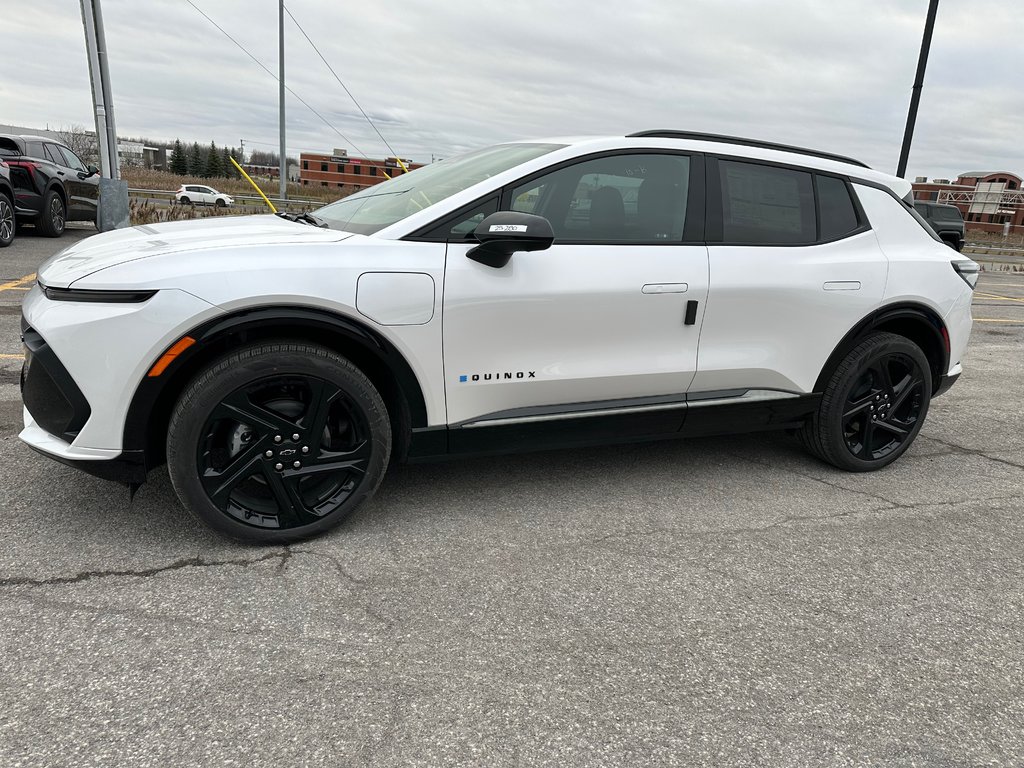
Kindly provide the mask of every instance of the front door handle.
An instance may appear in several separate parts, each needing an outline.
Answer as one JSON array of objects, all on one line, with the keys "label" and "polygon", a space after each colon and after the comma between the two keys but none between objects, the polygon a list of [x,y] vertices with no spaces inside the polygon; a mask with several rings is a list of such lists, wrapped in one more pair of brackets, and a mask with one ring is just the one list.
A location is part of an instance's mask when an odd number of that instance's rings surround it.
[{"label": "front door handle", "polygon": [[658,284],[646,284],[642,286],[642,293],[647,294],[685,293],[688,289],[688,283],[662,283]]}]

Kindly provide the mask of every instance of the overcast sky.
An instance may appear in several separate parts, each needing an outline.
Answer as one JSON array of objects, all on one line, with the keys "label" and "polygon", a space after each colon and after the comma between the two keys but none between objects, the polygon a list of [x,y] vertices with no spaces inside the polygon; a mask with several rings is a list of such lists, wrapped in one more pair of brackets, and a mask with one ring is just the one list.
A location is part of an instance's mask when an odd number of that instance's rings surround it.
[{"label": "overcast sky", "polygon": [[[363,3],[289,0],[287,5],[398,153],[421,163],[478,146],[516,138],[600,133],[621,134],[649,128],[672,128],[735,134],[814,147],[857,157],[878,169],[893,173],[897,162],[928,0],[631,0],[627,2],[517,0],[381,0]],[[278,84],[184,0],[103,0],[118,134],[235,145],[244,138],[249,149],[274,149],[278,139]],[[948,177],[967,170],[1003,169],[1024,174],[1024,86],[1019,65],[1023,21],[1018,2],[1003,0],[941,0],[908,175]],[[0,68],[0,122],[43,128],[79,124],[94,128],[79,0],[1,1],[18,12],[3,15],[4,56]],[[287,102],[288,153],[344,147],[351,153],[381,157],[390,154],[290,20],[286,19],[286,82],[333,125],[332,129],[291,96]],[[272,71],[277,71],[277,2],[273,0],[193,0]]]}]

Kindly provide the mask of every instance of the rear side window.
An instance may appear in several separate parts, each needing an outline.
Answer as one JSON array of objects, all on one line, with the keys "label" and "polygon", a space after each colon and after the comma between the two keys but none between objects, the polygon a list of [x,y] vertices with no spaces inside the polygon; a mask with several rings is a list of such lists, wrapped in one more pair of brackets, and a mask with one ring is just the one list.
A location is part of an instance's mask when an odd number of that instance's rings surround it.
[{"label": "rear side window", "polygon": [[806,244],[815,242],[817,232],[812,178],[810,173],[788,169],[726,160],[720,160],[719,166],[722,200],[723,225],[722,240],[727,243],[768,245]]},{"label": "rear side window", "polygon": [[838,239],[856,230],[859,225],[857,214],[847,185],[842,179],[817,175],[816,179],[820,225],[819,240],[826,241]]},{"label": "rear side window", "polygon": [[40,159],[46,159],[43,149],[43,143],[41,142],[30,141],[26,143],[26,156],[28,157]]}]

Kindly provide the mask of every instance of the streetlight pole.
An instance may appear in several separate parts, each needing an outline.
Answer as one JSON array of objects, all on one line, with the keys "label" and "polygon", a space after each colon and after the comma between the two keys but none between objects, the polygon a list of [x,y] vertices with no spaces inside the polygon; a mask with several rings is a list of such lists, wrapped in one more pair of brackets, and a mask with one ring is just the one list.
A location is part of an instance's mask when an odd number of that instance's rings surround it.
[{"label": "streetlight pole", "polygon": [[279,124],[280,136],[279,181],[279,195],[281,199],[285,199],[287,194],[287,170],[286,147],[285,106],[285,51],[284,28],[284,0],[279,0]]},{"label": "streetlight pole", "polygon": [[905,177],[916,120],[931,41],[938,4],[938,0],[930,0],[920,52],[916,76],[912,90],[912,94],[896,176]]},{"label": "streetlight pole", "polygon": [[99,181],[99,205],[96,222],[101,232],[129,225],[129,212],[127,183],[120,180],[116,131],[114,120],[110,79],[100,0],[81,0],[81,10],[85,34],[86,50],[93,96],[97,141],[102,176]]}]

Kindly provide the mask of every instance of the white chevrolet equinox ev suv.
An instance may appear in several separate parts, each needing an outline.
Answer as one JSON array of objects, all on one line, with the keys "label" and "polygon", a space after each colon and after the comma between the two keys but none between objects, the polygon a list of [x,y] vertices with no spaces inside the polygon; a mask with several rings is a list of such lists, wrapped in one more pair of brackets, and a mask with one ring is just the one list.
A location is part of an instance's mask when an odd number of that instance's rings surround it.
[{"label": "white chevrolet equinox ev suv", "polygon": [[309,214],[226,218],[141,226],[97,235],[75,244],[43,265],[23,307],[23,442],[54,459],[133,486],[166,461],[175,491],[188,509],[221,534],[252,542],[281,543],[317,534],[337,524],[375,492],[390,460],[415,461],[442,457],[779,428],[792,430],[813,455],[846,471],[883,468],[907,450],[921,428],[931,401],[957,379],[971,327],[971,300],[979,266],[944,245],[913,210],[908,183],[841,156],[751,140],[674,131],[648,131],[624,137],[574,138],[507,143],[445,160],[381,183]]}]

